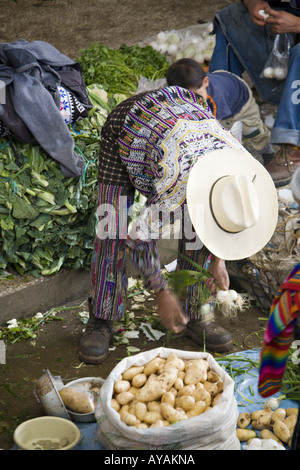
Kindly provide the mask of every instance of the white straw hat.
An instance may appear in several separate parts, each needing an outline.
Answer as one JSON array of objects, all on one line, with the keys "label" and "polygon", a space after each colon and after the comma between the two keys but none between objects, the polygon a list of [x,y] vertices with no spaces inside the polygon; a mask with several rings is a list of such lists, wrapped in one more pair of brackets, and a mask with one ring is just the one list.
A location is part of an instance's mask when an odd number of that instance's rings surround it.
[{"label": "white straw hat", "polygon": [[277,194],[272,178],[264,167],[248,152],[228,148],[208,152],[198,160],[192,169],[187,182],[187,204],[190,217],[195,230],[199,238],[212,254],[224,260],[236,260],[246,258],[258,252],[268,243],[276,228],[278,216],[278,207]]}]

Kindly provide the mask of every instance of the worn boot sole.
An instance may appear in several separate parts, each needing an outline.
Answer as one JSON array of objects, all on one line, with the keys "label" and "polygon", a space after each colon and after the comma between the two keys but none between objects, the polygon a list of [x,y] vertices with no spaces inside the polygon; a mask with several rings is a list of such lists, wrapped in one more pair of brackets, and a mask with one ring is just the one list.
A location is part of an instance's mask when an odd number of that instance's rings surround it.
[{"label": "worn boot sole", "polygon": [[274,184],[276,188],[277,188],[288,185],[291,181],[292,177],[290,177],[283,180],[275,181],[274,180]]},{"label": "worn boot sole", "polygon": [[217,343],[212,344],[207,342],[204,337],[195,333],[190,329],[186,328],[184,332],[185,335],[189,337],[198,345],[212,352],[222,353],[224,352],[228,352],[232,348],[233,344],[232,340],[227,341],[229,342],[217,344]]},{"label": "worn boot sole", "polygon": [[79,351],[78,356],[81,362],[83,362],[87,364],[96,365],[100,364],[100,363],[104,362],[108,355],[108,349],[100,356],[101,355],[93,356],[89,355],[89,356],[84,354]]}]

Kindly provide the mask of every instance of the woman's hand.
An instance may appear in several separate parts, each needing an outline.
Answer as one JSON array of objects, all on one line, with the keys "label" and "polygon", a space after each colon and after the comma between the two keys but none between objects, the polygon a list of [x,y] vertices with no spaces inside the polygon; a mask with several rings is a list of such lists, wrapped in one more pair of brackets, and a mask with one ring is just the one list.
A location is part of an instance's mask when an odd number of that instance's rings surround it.
[{"label": "woman's hand", "polygon": [[265,10],[270,16],[267,18],[266,23],[271,25],[272,30],[275,34],[296,33],[300,33],[300,18],[292,14],[285,11],[278,11],[271,9],[268,5],[268,9]]},{"label": "woman's hand", "polygon": [[208,270],[212,277],[206,281],[206,285],[212,293],[216,293],[216,282],[221,290],[228,290],[230,282],[229,276],[227,271],[225,261],[212,255],[211,256],[211,260],[209,265]]},{"label": "woman's hand", "polygon": [[187,323],[188,323],[189,319],[183,312],[179,301],[176,295],[167,289],[163,289],[156,295],[157,301],[157,309],[162,325],[167,329],[171,329],[174,333],[178,333],[184,330]]}]

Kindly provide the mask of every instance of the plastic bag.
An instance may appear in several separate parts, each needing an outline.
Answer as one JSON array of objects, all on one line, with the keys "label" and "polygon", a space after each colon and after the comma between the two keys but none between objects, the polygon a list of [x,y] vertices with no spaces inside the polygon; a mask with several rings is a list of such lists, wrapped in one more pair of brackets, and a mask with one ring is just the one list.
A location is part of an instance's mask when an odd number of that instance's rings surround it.
[{"label": "plastic bag", "polygon": [[[98,432],[99,441],[106,450],[166,450],[170,449],[183,450],[240,450],[240,444],[236,434],[236,425],[238,414],[237,404],[234,394],[234,382],[228,374],[218,364],[210,354],[192,351],[185,351],[163,348],[157,348],[136,355],[125,358],[117,364],[103,384],[95,411],[96,419],[99,427]],[[215,406],[201,415],[173,424],[167,427],[157,427],[142,429],[127,425],[121,421],[119,413],[112,408],[111,401],[115,382],[121,374],[132,366],[141,366],[157,356],[166,358],[173,353],[183,360],[206,358],[211,369],[219,375],[224,384],[224,389],[221,397]]]},{"label": "plastic bag", "polygon": [[286,79],[288,71],[289,55],[292,44],[292,38],[290,34],[277,34],[275,37],[271,53],[270,53],[260,76],[263,78],[271,79],[282,80]]}]

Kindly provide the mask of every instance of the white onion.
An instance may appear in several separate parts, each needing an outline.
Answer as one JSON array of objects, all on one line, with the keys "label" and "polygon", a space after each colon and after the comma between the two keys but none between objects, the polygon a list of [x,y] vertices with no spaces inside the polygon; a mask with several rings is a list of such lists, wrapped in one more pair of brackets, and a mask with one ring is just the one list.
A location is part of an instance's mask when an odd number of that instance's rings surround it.
[{"label": "white onion", "polygon": [[167,53],[172,56],[175,56],[177,54],[178,48],[176,44],[170,44],[167,49]]},{"label": "white onion", "polygon": [[264,12],[266,11],[262,9],[257,12],[265,19],[267,19],[270,15]]},{"label": "white onion", "polygon": [[197,53],[194,57],[195,60],[201,64],[205,63],[204,62],[204,55],[200,53]]},{"label": "white onion", "polygon": [[193,57],[195,53],[195,49],[193,45],[191,44],[189,45],[184,49],[183,53],[184,57],[191,58]]},{"label": "white onion", "polygon": [[167,34],[164,32],[162,31],[158,33],[156,38],[157,42],[161,44],[161,43],[165,43],[165,42],[167,38]]},{"label": "white onion", "polygon": [[228,290],[228,300],[232,301],[233,302],[237,300],[238,296],[237,292],[236,291],[231,289],[232,290]]},{"label": "white onion", "polygon": [[216,296],[218,301],[222,303],[223,302],[227,299],[228,299],[228,290],[220,290],[218,291]]},{"label": "white onion", "polygon": [[201,305],[200,309],[200,313],[204,315],[209,314],[211,311],[211,307],[209,303],[207,303],[202,305]]},{"label": "white onion", "polygon": [[180,42],[180,38],[178,34],[176,33],[171,33],[168,37],[167,39],[170,45],[171,44],[179,44]]},{"label": "white onion", "polygon": [[274,71],[272,67],[266,67],[263,72],[264,77],[269,79],[274,78]]},{"label": "white onion", "polygon": [[287,75],[286,69],[282,67],[275,67],[274,70],[274,75],[276,79],[281,80],[285,79]]}]

